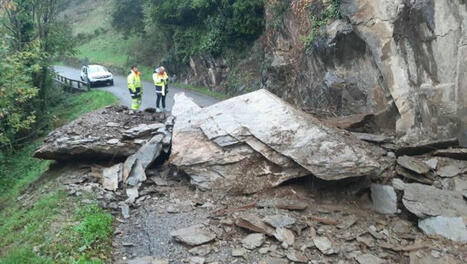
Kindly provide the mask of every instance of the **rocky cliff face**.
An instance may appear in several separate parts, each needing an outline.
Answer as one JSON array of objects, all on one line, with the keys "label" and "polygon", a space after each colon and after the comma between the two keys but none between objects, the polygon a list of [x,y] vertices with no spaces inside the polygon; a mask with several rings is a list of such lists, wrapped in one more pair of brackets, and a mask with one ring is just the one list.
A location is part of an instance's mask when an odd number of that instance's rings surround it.
[{"label": "rocky cliff face", "polygon": [[[258,69],[262,69],[261,86],[273,92],[286,100],[304,108],[324,110],[341,116],[384,111],[391,113],[382,125],[395,131],[406,140],[418,139],[430,137],[438,138],[455,136],[467,128],[467,0],[342,0],[340,6],[341,18],[321,27],[319,36],[307,50],[302,39],[310,34],[312,25],[307,11],[302,11],[308,3],[327,9],[330,1],[318,1],[300,0],[291,2],[291,6],[282,17],[280,28],[268,26],[261,40],[265,55],[264,61],[258,62]],[[218,86],[229,72],[229,66],[211,59],[200,72],[198,64],[194,59],[190,69],[199,77],[199,72],[208,73],[203,84],[210,86]],[[267,14],[267,25],[271,24],[274,18],[269,10]]]}]

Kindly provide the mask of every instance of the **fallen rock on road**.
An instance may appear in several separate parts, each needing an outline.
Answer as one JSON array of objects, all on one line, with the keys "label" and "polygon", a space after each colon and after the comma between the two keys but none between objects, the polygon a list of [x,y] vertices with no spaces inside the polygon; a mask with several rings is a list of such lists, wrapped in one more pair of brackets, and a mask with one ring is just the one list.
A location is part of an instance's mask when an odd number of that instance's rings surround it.
[{"label": "fallen rock on road", "polygon": [[374,175],[380,171],[380,165],[368,150],[368,145],[345,131],[325,126],[317,119],[291,106],[266,90],[261,90],[230,99],[202,109],[183,94],[177,94],[172,114],[177,118],[174,130],[171,162],[192,177],[192,183],[205,190],[216,188],[233,188],[239,192],[250,193],[276,186],[288,180],[312,174],[324,180],[338,180],[347,178]]},{"label": "fallen rock on road", "polygon": [[[131,115],[125,106],[111,106],[86,114],[74,121],[56,130],[48,135],[44,141],[44,144],[34,153],[34,157],[42,159],[53,160],[69,160],[73,159],[90,160],[94,159],[101,160],[109,160],[125,158],[133,154],[143,145],[145,141],[151,138],[152,128],[163,126],[166,118],[164,114],[154,113],[147,111],[137,112]],[[136,130],[142,127],[147,127],[151,128],[143,133],[134,132],[130,138],[128,138],[128,131]]]}]

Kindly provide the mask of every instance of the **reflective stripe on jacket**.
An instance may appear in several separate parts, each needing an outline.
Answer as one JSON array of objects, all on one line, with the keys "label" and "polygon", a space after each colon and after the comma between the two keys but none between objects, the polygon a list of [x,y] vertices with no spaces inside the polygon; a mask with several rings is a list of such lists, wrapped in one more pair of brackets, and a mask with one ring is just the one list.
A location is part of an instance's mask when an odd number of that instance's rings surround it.
[{"label": "reflective stripe on jacket", "polygon": [[161,75],[162,74],[154,73],[153,75],[154,85],[157,86],[163,86],[167,85],[168,80],[168,76],[166,72],[165,73]]},{"label": "reflective stripe on jacket", "polygon": [[128,75],[127,80],[128,84],[128,88],[133,91],[135,91],[137,87],[138,88],[142,88],[142,84],[140,76],[140,73],[138,72],[130,71],[132,72]]}]

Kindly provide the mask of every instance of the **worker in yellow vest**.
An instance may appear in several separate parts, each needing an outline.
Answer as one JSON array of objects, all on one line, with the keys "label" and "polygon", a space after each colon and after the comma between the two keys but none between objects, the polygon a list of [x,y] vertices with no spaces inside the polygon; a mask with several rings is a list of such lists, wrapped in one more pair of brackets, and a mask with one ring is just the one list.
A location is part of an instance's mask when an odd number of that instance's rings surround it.
[{"label": "worker in yellow vest", "polygon": [[[154,83],[156,91],[157,98],[156,103],[156,111],[160,112],[162,111],[166,112],[166,96],[168,92],[168,76],[166,71],[164,67],[162,66],[160,67],[155,69],[153,76]],[[159,107],[162,102],[162,108]]]},{"label": "worker in yellow vest", "polygon": [[131,66],[131,72],[128,76],[127,78],[128,86],[132,100],[131,108],[134,112],[140,108],[142,101],[142,95],[143,91],[142,89],[141,74],[138,70],[136,65],[132,65],[134,66]]}]

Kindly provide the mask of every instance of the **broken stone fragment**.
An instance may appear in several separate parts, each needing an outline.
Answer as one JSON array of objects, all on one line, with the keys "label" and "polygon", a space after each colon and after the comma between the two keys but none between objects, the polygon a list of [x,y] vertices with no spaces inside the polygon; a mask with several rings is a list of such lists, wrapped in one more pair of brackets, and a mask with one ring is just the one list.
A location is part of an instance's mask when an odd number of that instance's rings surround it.
[{"label": "broken stone fragment", "polygon": [[112,191],[116,191],[117,190],[119,186],[119,182],[122,181],[123,169],[123,164],[121,163],[108,168],[105,168],[103,171],[102,184],[104,189]]},{"label": "broken stone fragment", "polygon": [[191,246],[197,246],[208,243],[212,241],[216,238],[216,235],[202,226],[203,225],[196,225],[174,231],[169,234],[177,241]]},{"label": "broken stone fragment", "polygon": [[152,113],[140,112],[135,116],[120,112],[122,106],[113,106],[104,109],[100,109],[84,115],[72,122],[64,126],[57,129],[46,137],[42,146],[35,151],[34,156],[41,159],[56,160],[98,160],[102,161],[119,159],[123,159],[135,153],[141,146],[133,141],[135,140],[123,140],[123,131],[124,124],[130,124],[137,127],[141,121],[148,120],[156,120],[164,123],[164,118]]},{"label": "broken stone fragment", "polygon": [[395,192],[393,187],[387,185],[373,184],[371,186],[371,196],[373,203],[373,207],[376,212],[383,214],[393,214],[397,213],[397,195]]},{"label": "broken stone fragment", "polygon": [[419,220],[418,226],[425,234],[432,235],[439,235],[457,242],[467,242],[467,230],[462,217],[455,217],[435,216],[437,217],[432,217],[421,220]]},{"label": "broken stone fragment", "polygon": [[434,152],[434,154],[435,156],[446,157],[461,160],[467,160],[467,148],[461,148],[457,149],[448,149],[438,150]]},{"label": "broken stone fragment", "polygon": [[133,260],[128,260],[127,264],[169,264],[169,262],[168,260],[160,259],[150,256],[145,256],[147,257],[143,257],[132,259]]},{"label": "broken stone fragment", "polygon": [[333,247],[332,242],[326,237],[314,237],[313,240],[314,243],[317,248],[325,255],[329,255],[337,253],[337,252]]},{"label": "broken stone fragment", "polygon": [[263,222],[262,219],[255,215],[246,215],[240,217],[236,219],[235,224],[239,227],[258,233],[262,233],[271,236],[274,234],[275,230]]},{"label": "broken stone fragment", "polygon": [[287,259],[288,259],[291,261],[298,263],[306,263],[308,262],[308,258],[302,253],[294,249],[289,249],[286,254]]},{"label": "broken stone fragment", "polygon": [[278,227],[280,228],[277,228],[274,234],[274,236],[278,241],[282,242],[282,246],[285,248],[287,248],[295,243],[295,236],[293,232],[285,228],[284,228]]},{"label": "broken stone fragment", "polygon": [[265,235],[261,233],[255,233],[247,236],[241,241],[244,248],[251,250],[255,249],[259,247],[264,243],[265,239]]},{"label": "broken stone fragment", "polygon": [[131,139],[144,137],[149,135],[153,132],[158,130],[160,128],[165,127],[165,125],[160,123],[156,123],[152,124],[141,124],[137,126],[123,132],[123,137]]},{"label": "broken stone fragment", "polygon": [[213,249],[211,245],[200,245],[202,246],[198,246],[191,249],[189,251],[191,254],[196,255],[203,257],[211,253]]},{"label": "broken stone fragment", "polygon": [[120,205],[120,206],[123,218],[126,219],[130,218],[130,209],[128,205],[129,204],[123,203],[121,204]]},{"label": "broken stone fragment", "polygon": [[441,190],[431,186],[415,183],[413,184],[405,184],[403,199],[402,200],[405,207],[412,213],[421,218],[425,218],[433,216],[462,217],[467,216],[467,206],[463,198],[462,192],[450,191]]},{"label": "broken stone fragment", "polygon": [[406,156],[402,156],[397,159],[397,163],[401,166],[407,169],[417,173],[420,174],[424,174],[429,172],[430,171],[430,167],[425,163],[423,161],[413,157]]},{"label": "broken stone fragment", "polygon": [[385,262],[380,258],[371,254],[364,254],[356,257],[357,262],[360,264],[382,264]]},{"label": "broken stone fragment", "polygon": [[439,176],[445,178],[449,178],[454,177],[462,173],[463,171],[459,166],[455,164],[451,164],[451,165],[444,166],[438,169],[436,172]]},{"label": "broken stone fragment", "polygon": [[288,260],[281,258],[268,257],[259,261],[259,264],[288,264],[289,262]]},{"label": "broken stone fragment", "polygon": [[344,131],[327,127],[314,117],[294,108],[266,90],[261,90],[230,99],[202,109],[183,94],[177,94],[172,112],[177,121],[174,126],[171,162],[187,173],[192,179],[192,183],[205,190],[213,188],[234,188],[243,193],[250,193],[276,186],[288,180],[312,174],[324,180],[335,180],[372,175],[379,172],[380,165],[369,152],[368,145]]},{"label": "broken stone fragment", "polygon": [[247,252],[246,249],[242,248],[234,248],[231,253],[233,257],[243,257],[245,256]]},{"label": "broken stone fragment", "polygon": [[289,227],[295,224],[296,220],[293,218],[286,215],[275,215],[271,216],[267,216],[263,218],[263,221],[275,228]]}]

